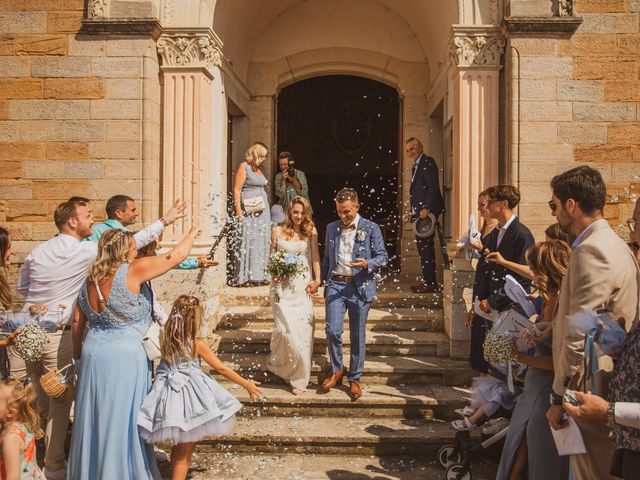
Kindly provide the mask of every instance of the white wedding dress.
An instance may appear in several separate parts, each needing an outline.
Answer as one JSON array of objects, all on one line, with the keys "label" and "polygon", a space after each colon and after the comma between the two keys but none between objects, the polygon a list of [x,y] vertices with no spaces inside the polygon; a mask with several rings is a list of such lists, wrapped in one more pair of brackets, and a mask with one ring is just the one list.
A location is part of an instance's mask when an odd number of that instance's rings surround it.
[{"label": "white wedding dress", "polygon": [[[279,286],[273,283],[271,287],[271,298],[274,316],[275,320],[270,345],[270,353],[267,364],[268,370],[287,381],[292,387],[301,390],[306,389],[310,379],[314,329],[313,303],[311,298],[305,290],[307,286],[313,277],[310,258],[309,240],[288,240],[277,238],[277,250],[300,253],[307,268],[305,272],[288,280],[284,280]],[[274,302],[274,295],[277,291],[279,298],[279,302]]]}]

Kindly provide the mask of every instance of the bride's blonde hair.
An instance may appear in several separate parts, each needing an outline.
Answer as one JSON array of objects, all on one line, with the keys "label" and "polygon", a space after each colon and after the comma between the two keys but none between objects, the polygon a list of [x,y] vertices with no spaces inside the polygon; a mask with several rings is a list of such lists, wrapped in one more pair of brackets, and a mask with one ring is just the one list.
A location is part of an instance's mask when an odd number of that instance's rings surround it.
[{"label": "bride's blonde hair", "polygon": [[130,242],[134,241],[134,236],[132,232],[116,229],[110,229],[105,232],[100,239],[98,246],[98,253],[96,261],[92,265],[89,272],[89,278],[97,285],[102,280],[110,275],[114,269],[126,262],[130,246]]},{"label": "bride's blonde hair", "polygon": [[291,216],[291,210],[294,205],[302,205],[304,216],[300,231],[300,236],[304,239],[310,238],[313,234],[315,226],[313,221],[309,202],[305,197],[299,196],[295,196],[291,201],[289,206],[287,209],[285,223],[282,230],[285,238],[288,239],[292,238],[294,233],[293,228],[293,222]]}]

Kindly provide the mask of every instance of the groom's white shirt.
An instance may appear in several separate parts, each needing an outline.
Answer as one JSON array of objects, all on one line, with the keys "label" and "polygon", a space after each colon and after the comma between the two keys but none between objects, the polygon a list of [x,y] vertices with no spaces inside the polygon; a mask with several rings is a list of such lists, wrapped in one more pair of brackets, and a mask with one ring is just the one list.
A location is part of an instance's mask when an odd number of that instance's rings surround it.
[{"label": "groom's white shirt", "polygon": [[338,256],[336,264],[336,269],[333,274],[345,276],[354,276],[353,269],[348,266],[353,261],[352,257],[356,234],[360,217],[358,213],[352,224],[356,228],[348,229],[344,229],[339,226],[341,233],[339,243]]}]

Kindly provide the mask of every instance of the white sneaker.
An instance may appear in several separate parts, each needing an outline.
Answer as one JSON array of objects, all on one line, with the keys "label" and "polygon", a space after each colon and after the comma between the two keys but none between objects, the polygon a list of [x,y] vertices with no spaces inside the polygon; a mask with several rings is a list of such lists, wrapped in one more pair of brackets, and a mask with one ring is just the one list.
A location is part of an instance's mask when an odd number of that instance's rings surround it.
[{"label": "white sneaker", "polygon": [[464,419],[460,420],[455,420],[451,422],[451,425],[455,430],[460,431],[469,431],[473,430],[476,426],[470,422],[468,418],[465,417]]},{"label": "white sneaker", "polygon": [[464,408],[456,409],[453,411],[456,413],[462,417],[464,417],[463,418],[472,416],[475,412],[476,410],[470,406],[465,406]]},{"label": "white sneaker", "polygon": [[483,426],[482,431],[483,435],[493,435],[499,432],[505,428],[509,425],[509,420],[503,417],[498,418],[487,421]]},{"label": "white sneaker", "polygon": [[43,470],[44,477],[48,480],[66,480],[66,467],[57,470],[53,470],[47,469],[46,465]]}]

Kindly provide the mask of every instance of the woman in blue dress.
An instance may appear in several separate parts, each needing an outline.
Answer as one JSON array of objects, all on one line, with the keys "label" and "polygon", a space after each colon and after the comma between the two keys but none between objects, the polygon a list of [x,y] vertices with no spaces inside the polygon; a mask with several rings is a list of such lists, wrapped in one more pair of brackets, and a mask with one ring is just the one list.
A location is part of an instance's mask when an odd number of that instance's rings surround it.
[{"label": "woman in blue dress", "polygon": [[[152,384],[151,365],[142,344],[142,338],[152,320],[150,297],[146,282],[167,272],[186,258],[198,233],[198,228],[192,228],[190,232],[169,254],[136,259],[136,244],[131,232],[113,229],[106,232],[100,239],[97,259],[90,269],[89,278],[81,290],[79,298],[79,312],[72,326],[73,354],[78,376],[73,430],[66,478],[76,480],[123,479],[161,479],[151,444],[147,445],[139,436],[137,425],[138,411]],[[87,323],[89,328],[85,339],[84,334]]]},{"label": "woman in blue dress", "polygon": [[262,165],[268,156],[268,150],[264,144],[256,142],[247,151],[245,155],[245,161],[241,163],[236,171],[234,180],[233,195],[235,213],[239,226],[239,230],[229,246],[233,249],[236,256],[236,284],[240,286],[265,283],[268,279],[265,269],[268,261],[271,233],[270,209],[267,194],[265,190],[268,181],[262,169]]}]

